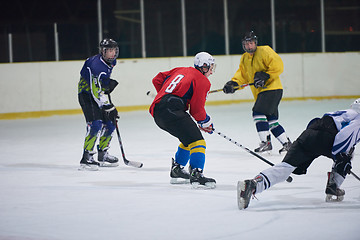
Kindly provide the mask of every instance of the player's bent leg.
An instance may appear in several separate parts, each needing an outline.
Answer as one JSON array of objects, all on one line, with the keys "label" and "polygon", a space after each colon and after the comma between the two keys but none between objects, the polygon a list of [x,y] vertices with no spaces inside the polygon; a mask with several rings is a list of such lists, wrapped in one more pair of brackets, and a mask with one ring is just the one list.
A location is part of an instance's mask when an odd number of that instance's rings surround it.
[{"label": "player's bent leg", "polygon": [[80,162],[80,166],[78,170],[84,170],[93,171],[97,171],[99,167],[99,163],[94,160],[93,156],[95,153],[96,152],[92,152],[84,151],[82,158]]},{"label": "player's bent leg", "polygon": [[205,140],[202,139],[189,144],[190,150],[190,182],[193,188],[215,188],[216,186],[216,182],[214,179],[205,177],[203,173],[203,170],[205,162],[205,154],[206,144]]},{"label": "player's bent leg", "polygon": [[100,164],[101,167],[116,167],[119,165],[118,161],[119,159],[115,156],[109,154],[108,152],[111,140],[112,140],[113,133],[115,128],[115,126],[111,121],[107,121],[104,125],[102,129],[99,144],[97,147],[98,149],[98,160]]},{"label": "player's bent leg", "polygon": [[190,148],[185,146],[181,143],[178,148],[178,150],[175,155],[175,159],[172,159],[172,164],[170,174],[171,180],[170,178],[170,183],[173,184],[181,184],[190,183],[190,176],[189,172],[186,171],[184,167],[185,167],[189,160],[190,152]]},{"label": "player's bent leg", "polygon": [[254,179],[251,179],[243,181],[238,181],[237,188],[237,201],[239,210],[246,209],[248,206],[250,202],[251,198],[254,194],[256,190],[256,182]]},{"label": "player's bent leg", "polygon": [[339,174],[333,170],[334,171],[328,172],[328,179],[325,191],[326,195],[325,201],[328,202],[339,202],[343,200],[344,198],[345,192],[344,190],[339,188],[342,183],[344,180],[344,178]]},{"label": "player's bent leg", "polygon": [[87,133],[85,138],[84,147],[84,151],[92,152],[93,150],[98,137],[98,135],[102,127],[102,121],[100,120],[96,120],[92,122],[88,122],[87,129]]},{"label": "player's bent leg", "polygon": [[270,116],[269,124],[270,130],[272,133],[278,140],[282,145],[283,147],[279,150],[279,154],[286,152],[289,150],[292,144],[292,143],[288,137],[287,136],[283,127],[279,124],[278,119],[277,120],[274,116],[272,120]]},{"label": "player's bent leg", "polygon": [[190,148],[189,146],[185,147],[186,146],[182,143],[179,144],[178,149],[175,155],[175,162],[183,166],[186,166],[189,160],[190,154]]},{"label": "player's bent leg", "polygon": [[267,152],[272,150],[271,138],[270,135],[269,128],[269,124],[267,119],[265,115],[261,113],[257,112],[253,112],[253,119],[255,123],[256,129],[257,130],[261,143],[260,141],[259,147],[254,150],[256,152]]},{"label": "player's bent leg", "polygon": [[93,151],[96,140],[97,142],[98,134],[102,127],[102,121],[100,120],[94,120],[96,121],[88,122],[87,129],[87,133],[85,138],[83,155],[81,160],[80,162],[80,166],[79,170],[98,170],[99,164],[99,163],[94,160],[93,155],[96,153]]},{"label": "player's bent leg", "polygon": [[109,147],[105,147],[104,149],[100,149],[99,145],[98,147],[98,161],[100,165],[100,167],[116,167],[120,164],[118,163],[119,159],[115,156],[111,155],[108,153]]},{"label": "player's bent leg", "polygon": [[296,168],[296,167],[293,166],[285,162],[281,162],[281,163],[276,164],[273,166],[260,172],[254,179],[256,180],[257,184],[256,194],[260,193],[265,190],[278,183],[285,181]]},{"label": "player's bent leg", "polygon": [[253,195],[260,193],[265,190],[278,183],[286,180],[290,174],[294,171],[296,167],[290,165],[290,164],[283,162],[279,163],[261,172],[256,176],[252,179],[250,179],[243,181],[239,181],[237,187],[237,194],[238,208],[241,210],[247,208]]}]

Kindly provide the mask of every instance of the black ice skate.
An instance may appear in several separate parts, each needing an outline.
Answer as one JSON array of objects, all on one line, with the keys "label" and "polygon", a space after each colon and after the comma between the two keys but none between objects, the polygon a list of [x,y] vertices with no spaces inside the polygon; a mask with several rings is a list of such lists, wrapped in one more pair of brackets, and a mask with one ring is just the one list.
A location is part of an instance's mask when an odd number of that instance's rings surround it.
[{"label": "black ice skate", "polygon": [[174,159],[172,159],[172,165],[170,173],[171,180],[170,181],[171,184],[183,184],[190,183],[190,175],[184,168],[184,167],[177,163],[176,163]]},{"label": "black ice skate", "polygon": [[240,210],[245,209],[247,208],[250,202],[251,198],[255,192],[257,183],[256,180],[252,179],[252,180],[239,181],[237,185],[237,193],[238,207]]},{"label": "black ice skate", "polygon": [[214,179],[205,177],[203,174],[203,170],[199,168],[196,168],[191,170],[190,178],[190,182],[193,188],[205,188],[212,189],[216,187],[216,182]]},{"label": "black ice skate", "polygon": [[255,152],[260,153],[264,152],[268,152],[272,150],[272,147],[270,135],[268,136],[267,137],[267,141],[263,141],[261,142],[259,147],[254,150]]},{"label": "black ice skate", "polygon": [[290,147],[291,147],[292,143],[288,137],[288,142],[284,143],[282,148],[279,150],[279,154],[283,154],[281,153],[285,152],[289,151]]},{"label": "black ice skate", "polygon": [[332,172],[328,172],[328,179],[325,192],[326,194],[325,202],[339,202],[343,200],[344,199],[345,191],[342,189],[338,188],[334,180],[334,173]]},{"label": "black ice skate", "polygon": [[96,153],[94,152],[90,152],[84,151],[83,156],[80,162],[80,165],[79,170],[86,170],[93,171],[97,171],[99,167],[99,163],[94,160],[93,155]]},{"label": "black ice skate", "polygon": [[118,158],[109,154],[107,150],[110,148],[106,147],[104,150],[100,150],[98,147],[98,161],[100,165],[100,167],[117,167],[119,165],[118,160]]}]

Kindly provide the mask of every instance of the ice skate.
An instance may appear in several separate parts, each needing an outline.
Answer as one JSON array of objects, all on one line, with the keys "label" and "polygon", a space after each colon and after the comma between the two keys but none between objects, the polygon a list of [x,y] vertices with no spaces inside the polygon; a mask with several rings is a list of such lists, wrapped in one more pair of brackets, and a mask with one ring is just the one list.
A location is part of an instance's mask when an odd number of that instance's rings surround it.
[{"label": "ice skate", "polygon": [[94,152],[90,152],[84,151],[83,156],[80,162],[80,166],[78,170],[84,170],[93,171],[97,171],[99,167],[100,164],[94,160],[93,155],[96,153]]},{"label": "ice skate", "polygon": [[263,141],[261,142],[259,147],[254,150],[255,152],[260,153],[266,152],[270,153],[271,149],[272,151],[272,146],[270,136],[267,136],[267,141]]},{"label": "ice skate", "polygon": [[203,170],[199,168],[191,169],[190,182],[193,188],[199,188],[212,189],[216,187],[216,182],[214,179],[205,177],[203,174]]},{"label": "ice skate", "polygon": [[345,193],[346,192],[342,189],[338,188],[334,180],[334,173],[332,172],[328,172],[328,180],[325,191],[326,195],[325,201],[328,202],[338,202],[343,201]]},{"label": "ice skate", "polygon": [[239,181],[237,185],[237,195],[238,207],[240,210],[245,209],[247,208],[250,202],[251,198],[255,192],[257,183],[256,181],[252,179],[252,180]]},{"label": "ice skate", "polygon": [[288,137],[288,142],[284,143],[282,148],[279,150],[279,154],[281,154],[285,152],[289,151],[290,147],[291,147],[292,143]]},{"label": "ice skate", "polygon": [[100,165],[100,167],[117,167],[119,165],[118,160],[118,158],[109,154],[107,150],[109,149],[108,147],[103,150],[98,149],[98,161]]},{"label": "ice skate", "polygon": [[172,165],[170,173],[170,178],[171,176],[170,183],[173,184],[185,184],[190,183],[190,175],[184,168],[184,167],[177,163],[176,163],[174,159],[172,159]]}]

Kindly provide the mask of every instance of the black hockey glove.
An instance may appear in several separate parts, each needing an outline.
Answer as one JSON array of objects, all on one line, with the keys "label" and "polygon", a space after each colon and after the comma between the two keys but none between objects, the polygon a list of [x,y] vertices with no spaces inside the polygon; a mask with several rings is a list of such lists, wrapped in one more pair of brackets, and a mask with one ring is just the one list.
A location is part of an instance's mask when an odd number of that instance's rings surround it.
[{"label": "black hockey glove", "polygon": [[256,72],[254,78],[254,86],[255,88],[264,87],[264,86],[266,82],[270,77],[270,75],[264,72]]},{"label": "black hockey glove", "polygon": [[108,104],[110,105],[104,105],[102,109],[104,114],[105,119],[108,120],[112,121],[115,125],[117,119],[119,118],[117,109],[116,108],[113,104]]},{"label": "black hockey glove", "polygon": [[347,174],[350,174],[350,170],[352,169],[351,162],[352,157],[352,152],[351,149],[349,153],[342,152],[344,153],[338,153],[335,157],[335,163],[333,167],[334,170],[343,177],[345,178]]},{"label": "black hockey glove", "polygon": [[232,93],[233,93],[237,90],[233,87],[235,87],[239,86],[237,82],[232,81],[228,81],[224,86],[223,88],[223,92],[227,94]]},{"label": "black hockey glove", "polygon": [[110,94],[115,88],[118,84],[118,82],[116,80],[112,79],[110,79],[109,85],[106,87],[104,87],[104,93],[106,94]]}]

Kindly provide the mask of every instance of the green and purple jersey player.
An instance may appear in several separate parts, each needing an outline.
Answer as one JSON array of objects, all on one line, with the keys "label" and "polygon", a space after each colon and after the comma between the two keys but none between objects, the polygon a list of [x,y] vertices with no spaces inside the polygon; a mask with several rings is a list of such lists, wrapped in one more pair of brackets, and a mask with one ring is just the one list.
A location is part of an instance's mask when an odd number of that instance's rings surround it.
[{"label": "green and purple jersey player", "polygon": [[[80,72],[81,77],[78,86],[78,99],[85,117],[87,124],[87,133],[85,139],[82,159],[80,162],[80,170],[97,170],[99,166],[118,166],[118,159],[114,156],[108,154],[109,145],[115,128],[115,122],[118,117],[118,113],[114,105],[110,102],[109,98],[110,94],[119,83],[115,80],[111,79],[112,70],[116,64],[116,59],[119,53],[119,48],[117,43],[112,39],[105,38],[100,42],[99,49],[99,54],[91,57],[86,60]],[[98,162],[94,160],[93,154],[95,154],[94,147],[100,135],[99,143],[97,147],[98,155]]]}]

